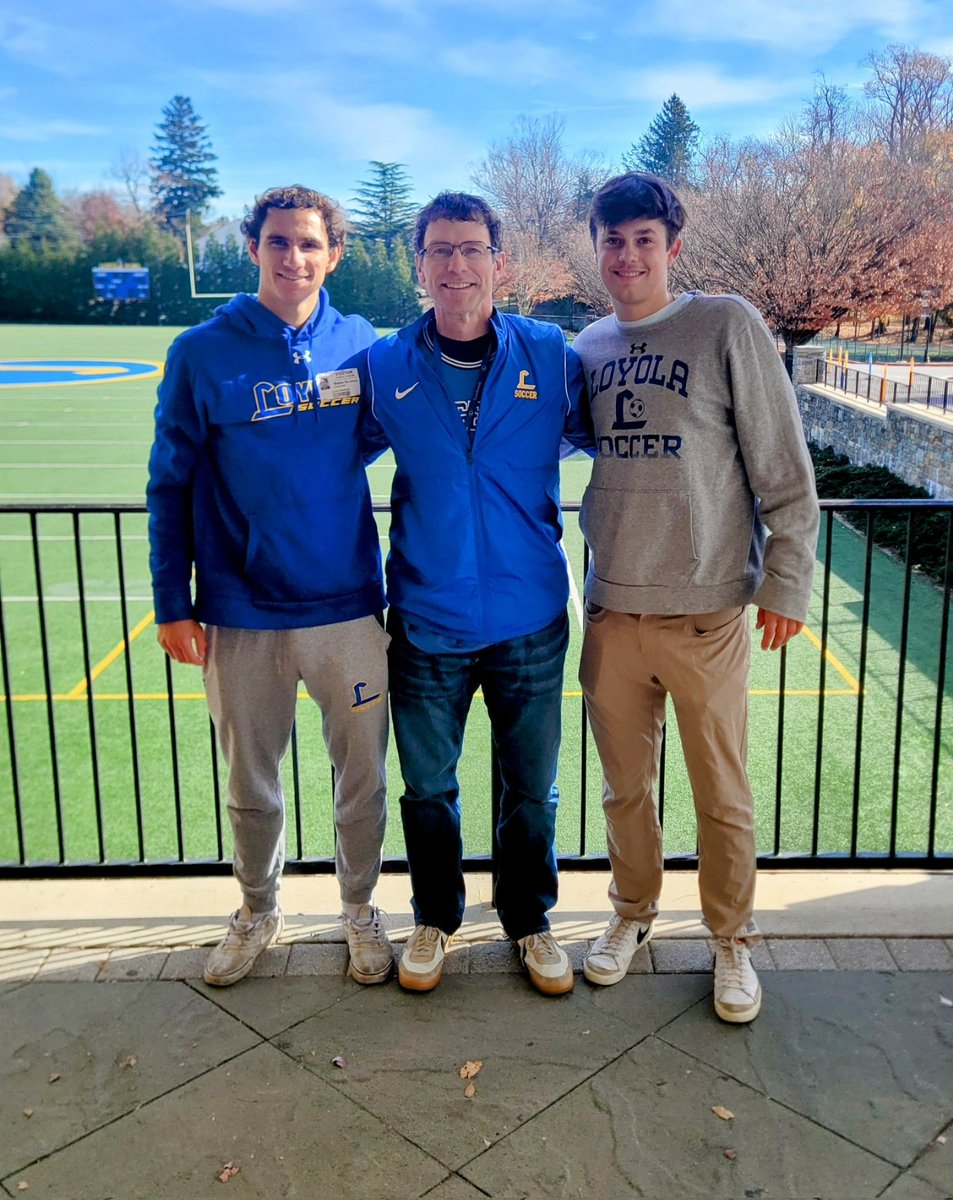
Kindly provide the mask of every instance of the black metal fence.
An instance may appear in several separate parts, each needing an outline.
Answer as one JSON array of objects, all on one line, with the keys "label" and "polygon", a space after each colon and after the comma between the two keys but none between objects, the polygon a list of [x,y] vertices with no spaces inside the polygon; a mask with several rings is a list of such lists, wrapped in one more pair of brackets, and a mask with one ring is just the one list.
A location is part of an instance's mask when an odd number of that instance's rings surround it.
[{"label": "black metal fence", "polygon": [[854,367],[829,359],[817,359],[814,381],[836,389],[873,404],[900,403],[911,403],[946,413],[953,410],[953,377],[943,377],[913,369],[905,371],[902,378],[896,377],[897,367],[892,368],[895,377],[888,377],[882,365],[870,364],[864,367]]},{"label": "black metal fence", "polygon": [[[153,643],[144,511],[141,506],[11,505],[0,507],[0,666],[4,723],[0,739],[0,877],[228,872],[230,831],[222,817],[225,783],[197,672],[171,665]],[[781,654],[754,656],[750,761],[761,866],[953,866],[953,697],[950,686],[950,598],[953,581],[953,501],[824,501],[815,600],[808,630]],[[601,780],[581,698],[573,686],[578,637],[567,666],[558,851],[562,869],[607,868],[600,800]],[[289,871],[333,871],[333,847],[314,810],[330,811],[330,774],[313,705],[302,705],[285,768]],[[492,810],[500,785],[477,704],[469,722],[465,810],[471,814],[467,869],[486,869],[492,861]],[[675,723],[671,721],[658,789],[668,867],[692,867],[696,864],[691,799]],[[567,505],[567,550],[577,579],[585,572],[585,551],[574,515],[579,505]],[[406,871],[398,823],[391,820],[384,869]],[[919,567],[925,542],[935,550],[931,579]],[[880,548],[889,531],[895,549]]]}]

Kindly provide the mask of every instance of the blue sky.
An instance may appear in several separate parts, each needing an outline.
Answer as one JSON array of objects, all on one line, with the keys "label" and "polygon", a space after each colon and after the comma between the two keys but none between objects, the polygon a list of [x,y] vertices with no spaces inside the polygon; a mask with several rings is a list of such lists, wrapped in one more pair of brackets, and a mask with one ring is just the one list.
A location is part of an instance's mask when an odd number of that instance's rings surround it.
[{"label": "blue sky", "polygon": [[471,172],[491,143],[506,138],[516,116],[563,115],[568,151],[593,150],[615,165],[673,91],[679,93],[705,135],[763,136],[803,105],[819,72],[830,82],[858,91],[867,77],[862,58],[894,41],[953,57],[950,0],[635,0],[285,0],[44,0],[0,0],[0,169],[22,184],[35,164],[46,168],[60,192],[115,186],[108,171],[123,149],[148,155],[162,108],[177,92],[189,96],[210,134],[225,195],[216,204],[216,215],[238,216],[251,196],[269,186],[299,181],[328,192],[347,205],[372,158],[406,164],[419,202],[445,187],[472,188]]}]

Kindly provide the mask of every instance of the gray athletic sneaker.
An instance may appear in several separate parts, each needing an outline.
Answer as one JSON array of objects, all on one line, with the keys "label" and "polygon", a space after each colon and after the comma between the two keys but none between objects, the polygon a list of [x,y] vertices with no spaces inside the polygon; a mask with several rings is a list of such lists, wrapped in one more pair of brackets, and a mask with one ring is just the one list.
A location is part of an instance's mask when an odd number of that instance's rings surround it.
[{"label": "gray athletic sneaker", "polygon": [[361,906],[359,916],[355,919],[343,913],[341,918],[348,945],[350,958],[347,974],[358,983],[366,985],[386,982],[392,973],[393,965],[393,950],[384,927],[382,914],[378,908],[370,904]]},{"label": "gray athletic sneaker", "polygon": [[595,941],[584,961],[584,974],[587,980],[598,985],[607,986],[619,982],[626,974],[633,957],[639,948],[647,943],[651,936],[652,925],[626,919],[615,913],[604,933]]},{"label": "gray athletic sneaker", "polygon": [[252,969],[256,961],[263,951],[280,937],[283,927],[283,917],[279,907],[272,912],[255,916],[246,904],[230,917],[228,932],[220,944],[209,954],[204,970],[204,981],[211,986],[228,986],[244,978]]},{"label": "gray athletic sneaker", "polygon": [[717,1015],[723,1020],[730,1023],[746,1023],[755,1019],[760,1011],[762,1000],[762,991],[755,971],[751,964],[749,947],[744,939],[715,938],[712,943],[715,957],[714,970],[714,1007]]}]

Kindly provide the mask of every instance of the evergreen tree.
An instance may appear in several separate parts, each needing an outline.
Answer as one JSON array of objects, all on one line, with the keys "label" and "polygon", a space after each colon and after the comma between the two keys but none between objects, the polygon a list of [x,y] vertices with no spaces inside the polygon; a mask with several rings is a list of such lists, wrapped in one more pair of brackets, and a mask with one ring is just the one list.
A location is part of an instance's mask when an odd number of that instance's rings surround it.
[{"label": "evergreen tree", "polygon": [[653,173],[676,187],[685,187],[691,184],[693,159],[700,135],[700,128],[691,118],[683,101],[674,92],[664,103],[662,109],[652,121],[647,132],[623,157],[623,164],[629,170],[641,170]]},{"label": "evergreen tree", "polygon": [[358,314],[367,316],[370,312],[372,283],[371,261],[365,246],[360,238],[350,238],[344,255],[333,273],[327,276],[325,284],[332,303],[343,315]]},{"label": "evergreen tree", "polygon": [[360,236],[368,240],[383,242],[387,250],[391,250],[396,241],[402,241],[409,246],[415,222],[416,206],[411,197],[411,184],[403,164],[371,161],[372,175],[360,184],[353,202],[355,213],[355,227]]},{"label": "evergreen tree", "polygon": [[176,95],[163,110],[163,121],[157,126],[150,164],[153,171],[151,187],[153,210],[161,227],[171,230],[182,230],[186,209],[200,217],[206,210],[210,201],[223,194],[217,182],[216,156],[212,151],[206,128],[200,121],[188,97]]},{"label": "evergreen tree", "polygon": [[55,194],[50,176],[40,168],[34,168],[25,187],[17,194],[9,210],[5,224],[5,232],[13,248],[29,248],[36,253],[55,252],[75,246],[78,240],[75,232],[69,222],[63,205]]}]

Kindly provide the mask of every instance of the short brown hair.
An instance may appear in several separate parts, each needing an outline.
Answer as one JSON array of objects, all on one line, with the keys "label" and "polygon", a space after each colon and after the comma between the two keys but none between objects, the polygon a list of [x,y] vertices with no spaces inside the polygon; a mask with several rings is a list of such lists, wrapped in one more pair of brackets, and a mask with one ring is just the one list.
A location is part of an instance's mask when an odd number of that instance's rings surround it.
[{"label": "short brown hair", "polygon": [[269,209],[291,209],[314,210],[321,214],[326,228],[330,249],[344,246],[348,229],[347,219],[339,206],[329,196],[297,184],[289,186],[269,189],[256,199],[247,209],[240,227],[243,235],[257,244],[260,239],[261,230]]},{"label": "short brown hair", "polygon": [[492,248],[500,249],[501,224],[499,216],[483,198],[472,194],[446,191],[439,194],[417,213],[415,230],[415,251],[418,255],[423,251],[427,227],[431,222],[442,219],[463,222],[470,221],[485,223]]},{"label": "short brown hair", "polygon": [[600,227],[614,226],[633,219],[658,219],[666,226],[667,245],[671,247],[685,224],[685,213],[678,196],[665,181],[647,172],[632,171],[614,177],[605,182],[594,195],[590,209],[590,232],[594,243]]}]

